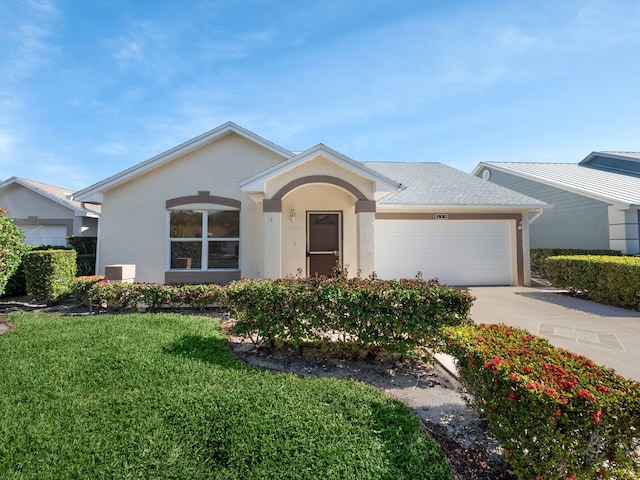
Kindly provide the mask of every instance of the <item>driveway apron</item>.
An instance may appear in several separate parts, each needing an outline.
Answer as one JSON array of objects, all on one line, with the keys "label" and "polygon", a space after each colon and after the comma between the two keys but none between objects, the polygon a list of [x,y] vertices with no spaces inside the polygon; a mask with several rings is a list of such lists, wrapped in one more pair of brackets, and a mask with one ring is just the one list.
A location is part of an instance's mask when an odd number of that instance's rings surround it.
[{"label": "driveway apron", "polygon": [[473,287],[468,290],[476,299],[470,312],[474,322],[488,324],[501,323],[525,329],[536,335],[546,338],[554,345],[588,357],[597,363],[613,369],[622,376],[640,381],[640,312],[604,305],[567,295],[564,291],[552,288],[524,287]]}]

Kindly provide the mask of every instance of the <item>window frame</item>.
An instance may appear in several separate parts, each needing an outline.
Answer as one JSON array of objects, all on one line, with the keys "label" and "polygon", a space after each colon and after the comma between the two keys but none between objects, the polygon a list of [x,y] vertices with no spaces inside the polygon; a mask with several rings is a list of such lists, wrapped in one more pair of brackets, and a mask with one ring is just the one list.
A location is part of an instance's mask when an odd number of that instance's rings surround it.
[{"label": "window frame", "polygon": [[[241,209],[219,204],[184,204],[167,208],[166,215],[166,228],[165,232],[167,241],[166,250],[166,272],[235,272],[240,271],[241,259]],[[202,236],[199,238],[191,238],[171,237],[171,213],[180,211],[189,211],[201,213]],[[200,268],[172,268],[172,242],[199,242],[201,245],[201,263]],[[209,214],[213,212],[238,212],[238,237],[215,237],[211,238],[207,236]],[[214,242],[238,242],[238,263],[236,267],[226,268],[215,267],[209,269],[209,245]]]}]

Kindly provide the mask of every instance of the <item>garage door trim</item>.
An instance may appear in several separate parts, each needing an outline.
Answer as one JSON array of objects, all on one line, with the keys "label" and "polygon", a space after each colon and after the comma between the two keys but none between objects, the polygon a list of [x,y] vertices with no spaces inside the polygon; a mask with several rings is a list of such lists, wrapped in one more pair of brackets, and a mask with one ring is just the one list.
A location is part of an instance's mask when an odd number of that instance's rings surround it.
[{"label": "garage door trim", "polygon": [[[524,216],[520,213],[454,213],[448,212],[448,220],[437,220],[444,222],[452,220],[513,220],[517,226],[522,222]],[[376,220],[435,220],[436,212],[416,213],[389,213],[379,212],[375,215]],[[516,242],[516,267],[517,285],[524,285],[525,281],[524,266],[523,237],[523,233],[520,228],[516,228],[515,236]],[[438,213],[443,213],[439,210]]]}]

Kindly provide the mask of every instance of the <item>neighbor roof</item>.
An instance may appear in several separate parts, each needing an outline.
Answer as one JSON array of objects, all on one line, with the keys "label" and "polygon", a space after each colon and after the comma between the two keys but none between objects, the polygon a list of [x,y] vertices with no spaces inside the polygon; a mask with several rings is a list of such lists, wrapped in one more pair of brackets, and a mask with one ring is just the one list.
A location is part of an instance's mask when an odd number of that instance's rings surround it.
[{"label": "neighbor roof", "polygon": [[14,184],[18,184],[55,202],[73,210],[77,213],[82,216],[98,217],[100,212],[100,207],[93,205],[91,209],[87,208],[80,202],[72,200],[72,190],[62,187],[55,186],[24,178],[12,177],[0,183],[0,190],[4,190]]},{"label": "neighbor roof", "polygon": [[636,176],[592,167],[588,165],[564,163],[504,162],[481,162],[474,171],[474,175],[481,171],[483,167],[491,168],[556,187],[609,203],[620,204],[628,207],[635,206],[640,206],[640,178]]},{"label": "neighbor roof", "polygon": [[365,162],[366,166],[402,183],[406,188],[382,201],[380,205],[405,205],[409,206],[426,205],[460,207],[496,208],[500,209],[509,208],[537,209],[551,207],[546,203],[492,183],[484,181],[459,170],[437,162]]}]

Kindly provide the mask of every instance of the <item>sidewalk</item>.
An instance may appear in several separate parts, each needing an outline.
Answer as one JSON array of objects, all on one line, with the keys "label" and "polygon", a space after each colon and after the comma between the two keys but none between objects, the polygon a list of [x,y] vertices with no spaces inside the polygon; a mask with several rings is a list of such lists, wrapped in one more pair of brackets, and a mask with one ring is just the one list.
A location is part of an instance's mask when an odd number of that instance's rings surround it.
[{"label": "sidewalk", "polygon": [[597,363],[613,369],[622,376],[640,381],[640,312],[604,305],[570,296],[557,289],[545,287],[473,287],[468,290],[476,298],[471,311],[471,317],[477,323],[501,323],[525,329],[535,334],[548,339],[553,345],[584,355]]}]

